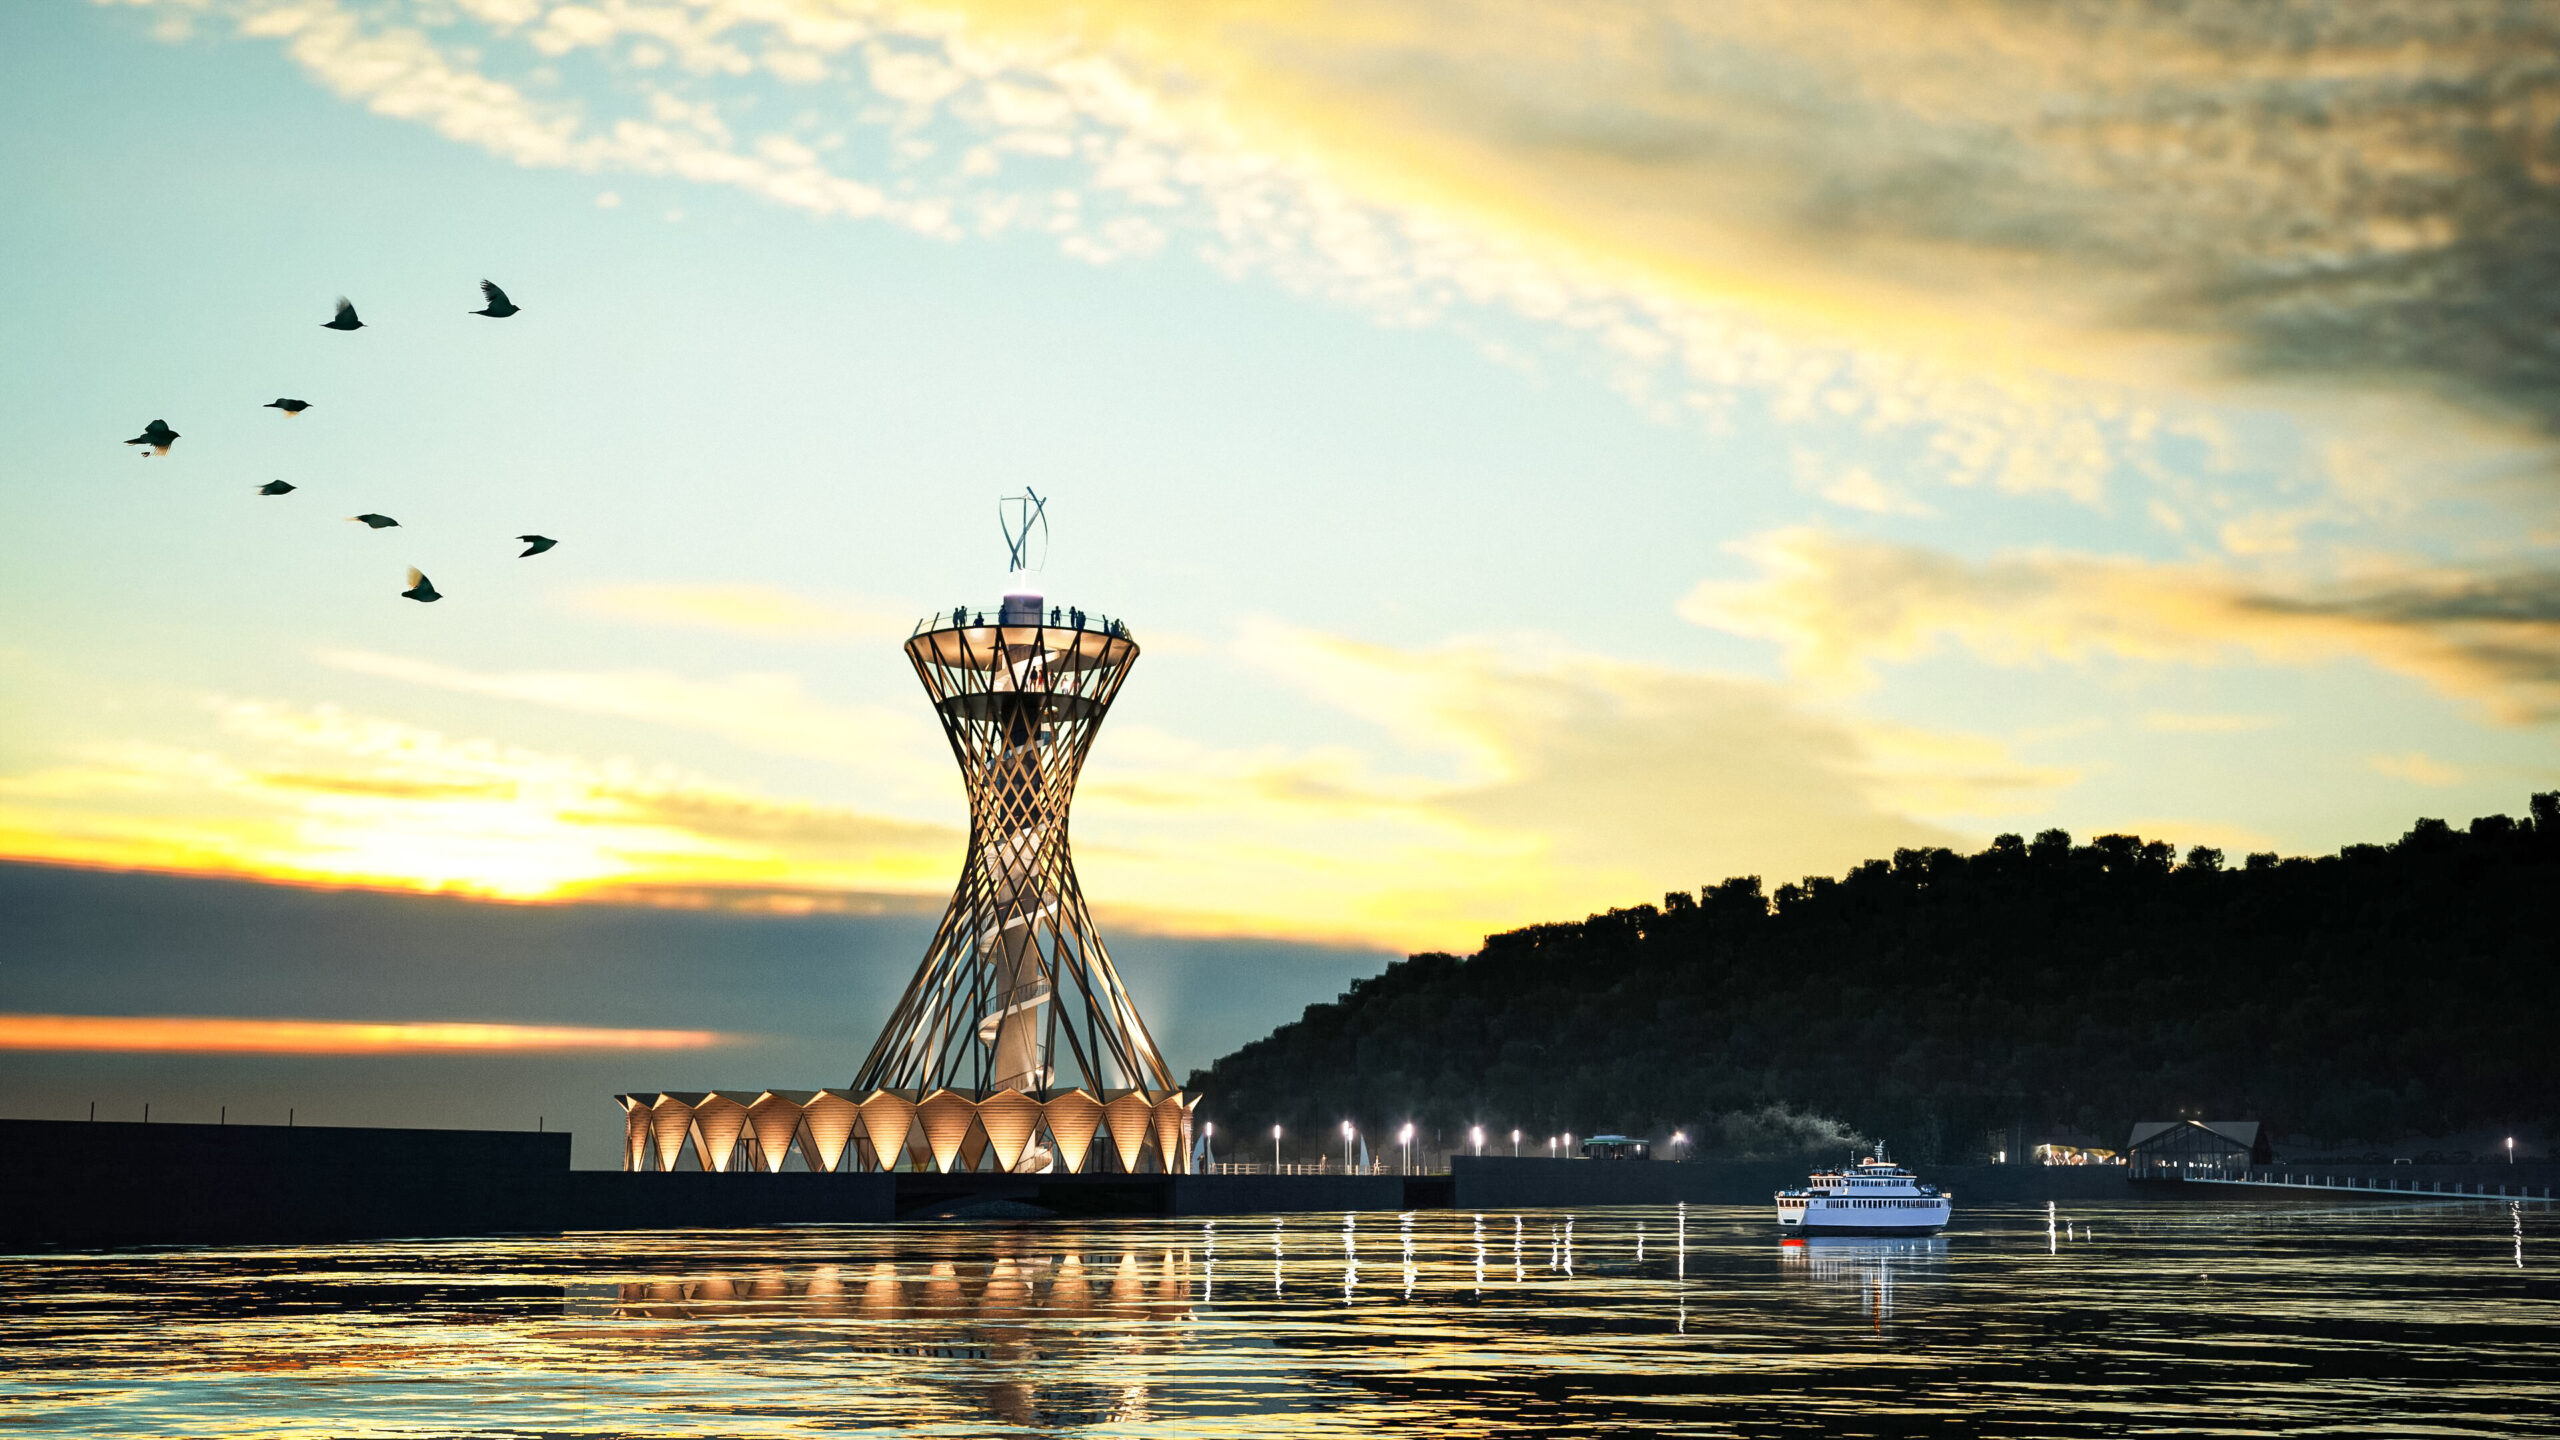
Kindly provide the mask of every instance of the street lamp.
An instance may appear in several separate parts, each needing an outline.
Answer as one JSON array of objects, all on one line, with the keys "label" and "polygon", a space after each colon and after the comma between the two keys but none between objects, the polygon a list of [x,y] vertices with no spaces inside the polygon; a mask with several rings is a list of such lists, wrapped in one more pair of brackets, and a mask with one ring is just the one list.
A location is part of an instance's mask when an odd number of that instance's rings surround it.
[{"label": "street lamp", "polygon": [[2514,1163],[2514,1138],[2511,1136],[2506,1139],[2506,1145],[2509,1161],[2511,1165]]},{"label": "street lamp", "polygon": [[1403,1125],[1399,1134],[1400,1145],[1402,1153],[1400,1159],[1401,1173],[1411,1174],[1410,1151],[1414,1128],[1410,1121]]},{"label": "street lamp", "polygon": [[1475,1155],[1481,1157],[1484,1134],[1482,1126],[1472,1127],[1471,1136]]},{"label": "street lamp", "polygon": [[1557,1141],[1556,1136],[1552,1135],[1548,1139],[1549,1158],[1555,1158]]},{"label": "street lamp", "polygon": [[1202,1146],[1204,1154],[1214,1157],[1214,1123],[1204,1121],[1202,1132]]},{"label": "street lamp", "polygon": [[1521,1138],[1521,1131],[1516,1128],[1511,1131],[1512,1154],[1515,1159],[1518,1155]]},{"label": "street lamp", "polygon": [[1345,1148],[1345,1165],[1346,1173],[1352,1170],[1352,1147],[1355,1130],[1352,1122],[1346,1119],[1341,1125]]},{"label": "street lamp", "polygon": [[1282,1133],[1282,1127],[1277,1124],[1273,1124],[1271,1133],[1274,1147],[1274,1175],[1279,1173],[1281,1162],[1281,1154],[1280,1145]]},{"label": "street lamp", "polygon": [[1676,1154],[1686,1144],[1685,1133],[1676,1130],[1670,1142]]},{"label": "street lamp", "polygon": [[1574,1141],[1571,1131],[1564,1134],[1564,1151],[1567,1158],[1573,1153]]}]

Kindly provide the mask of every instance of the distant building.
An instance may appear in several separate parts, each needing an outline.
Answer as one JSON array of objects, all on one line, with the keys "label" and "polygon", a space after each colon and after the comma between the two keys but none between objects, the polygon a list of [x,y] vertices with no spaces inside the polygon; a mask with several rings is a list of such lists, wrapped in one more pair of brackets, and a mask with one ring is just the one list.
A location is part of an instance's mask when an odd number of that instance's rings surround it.
[{"label": "distant building", "polygon": [[2272,1163],[2272,1149],[2258,1121],[2169,1121],[2136,1123],[2125,1148],[2130,1178],[2182,1178],[2190,1171],[2233,1171]]},{"label": "distant building", "polygon": [[1608,1159],[1647,1160],[1651,1159],[1649,1142],[1621,1135],[1601,1135],[1588,1138],[1580,1148],[1584,1158]]}]

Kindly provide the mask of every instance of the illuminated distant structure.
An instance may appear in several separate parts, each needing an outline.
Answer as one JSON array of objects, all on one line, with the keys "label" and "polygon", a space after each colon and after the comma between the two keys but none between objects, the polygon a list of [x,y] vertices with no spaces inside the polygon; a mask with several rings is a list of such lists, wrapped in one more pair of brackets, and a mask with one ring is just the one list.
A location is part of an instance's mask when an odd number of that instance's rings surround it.
[{"label": "illuminated distant structure", "polygon": [[1003,502],[1013,582],[994,616],[964,606],[919,622],[905,649],[941,721],[969,793],[970,835],[959,884],[921,963],[851,1086],[841,1091],[626,1095],[626,1169],[674,1169],[688,1140],[704,1169],[780,1169],[795,1143],[809,1169],[1165,1173],[1187,1169],[1195,1101],[1182,1095],[1094,927],[1072,863],[1067,826],[1074,787],[1091,743],[1139,652],[1124,623],[1045,603],[1031,586],[1047,524],[1037,495]]}]

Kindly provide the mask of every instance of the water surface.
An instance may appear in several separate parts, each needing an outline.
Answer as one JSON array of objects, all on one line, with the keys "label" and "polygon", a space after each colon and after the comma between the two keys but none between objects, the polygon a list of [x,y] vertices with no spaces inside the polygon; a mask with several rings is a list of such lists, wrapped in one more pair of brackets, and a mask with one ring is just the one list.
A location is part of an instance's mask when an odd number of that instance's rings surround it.
[{"label": "water surface", "polygon": [[1781,1242],[1763,1207],[1293,1216],[1253,1219],[822,1227],[0,1258],[0,1429],[90,1435],[565,1436],[1034,1435],[1743,1435],[2560,1434],[2560,1308],[2542,1210],[2494,1203],[2394,1206],[2281,1201],[2073,1205],[1972,1209],[1942,1238]]}]

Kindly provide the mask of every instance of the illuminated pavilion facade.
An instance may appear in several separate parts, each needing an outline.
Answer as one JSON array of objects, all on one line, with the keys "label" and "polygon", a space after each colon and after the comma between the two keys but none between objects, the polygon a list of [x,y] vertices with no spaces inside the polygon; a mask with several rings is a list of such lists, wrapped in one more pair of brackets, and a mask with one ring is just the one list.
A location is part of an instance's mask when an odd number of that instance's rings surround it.
[{"label": "illuminated pavilion facade", "polygon": [[1067,813],[1089,747],[1139,651],[1124,625],[1014,593],[994,617],[959,609],[921,623],[905,646],[962,769],[972,816],[967,857],[954,895],[917,971],[849,1088],[632,1094],[616,1097],[626,1110],[625,1170],[674,1170],[689,1157],[705,1171],[781,1170],[795,1150],[808,1170],[1177,1173],[1189,1168],[1194,1099],[1183,1096],[1094,928],[1070,858]]}]

